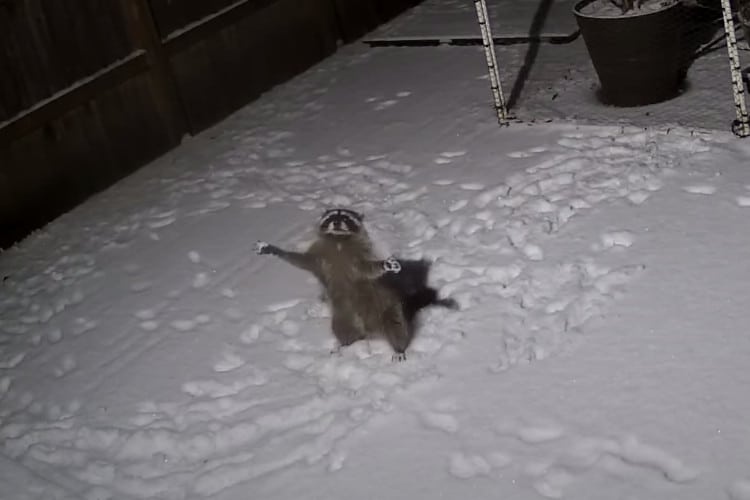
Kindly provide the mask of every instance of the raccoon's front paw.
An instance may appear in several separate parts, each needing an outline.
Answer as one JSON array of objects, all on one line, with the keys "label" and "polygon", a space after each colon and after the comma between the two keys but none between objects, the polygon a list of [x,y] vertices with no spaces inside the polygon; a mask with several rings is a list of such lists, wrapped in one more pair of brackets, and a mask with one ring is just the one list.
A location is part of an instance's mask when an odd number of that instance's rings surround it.
[{"label": "raccoon's front paw", "polygon": [[265,242],[261,241],[257,241],[254,247],[255,253],[259,255],[263,255],[272,253],[271,246],[271,245]]},{"label": "raccoon's front paw", "polygon": [[406,355],[403,351],[399,353],[394,353],[392,356],[392,362],[401,362],[407,360]]},{"label": "raccoon's front paw", "polygon": [[394,257],[390,257],[383,261],[383,268],[385,272],[390,273],[399,273],[402,268],[400,262]]}]

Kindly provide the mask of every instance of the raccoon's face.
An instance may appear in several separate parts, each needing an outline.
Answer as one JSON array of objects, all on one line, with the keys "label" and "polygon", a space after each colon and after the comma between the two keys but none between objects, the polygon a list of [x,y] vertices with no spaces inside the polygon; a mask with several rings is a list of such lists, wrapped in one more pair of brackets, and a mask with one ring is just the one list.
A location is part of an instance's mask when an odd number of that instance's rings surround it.
[{"label": "raccoon's face", "polygon": [[358,235],[362,230],[363,215],[353,210],[340,208],[326,210],[321,217],[319,223],[319,233],[325,235],[340,237],[344,237]]}]

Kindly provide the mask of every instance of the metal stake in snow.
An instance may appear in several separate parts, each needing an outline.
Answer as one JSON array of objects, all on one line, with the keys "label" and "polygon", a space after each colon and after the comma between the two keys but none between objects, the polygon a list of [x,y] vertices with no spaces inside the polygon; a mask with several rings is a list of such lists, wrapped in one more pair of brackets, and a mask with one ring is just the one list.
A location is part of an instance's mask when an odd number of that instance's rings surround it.
[{"label": "metal stake in snow", "polygon": [[732,129],[735,134],[741,137],[745,137],[750,136],[750,122],[746,106],[744,84],[742,78],[738,51],[730,0],[721,0],[726,40],[730,63],[731,77],[737,118],[733,123]]},{"label": "metal stake in snow", "polygon": [[504,97],[500,81],[494,49],[494,43],[490,27],[485,0],[476,0],[474,1],[482,37],[482,41],[485,52],[493,98],[498,120],[501,125],[507,124],[507,111]]}]

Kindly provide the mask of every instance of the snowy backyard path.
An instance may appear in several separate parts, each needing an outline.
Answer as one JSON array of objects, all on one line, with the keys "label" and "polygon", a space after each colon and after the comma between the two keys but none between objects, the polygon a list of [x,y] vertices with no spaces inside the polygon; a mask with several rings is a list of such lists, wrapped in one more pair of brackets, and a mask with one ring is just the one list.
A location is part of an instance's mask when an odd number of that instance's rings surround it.
[{"label": "snowy backyard path", "polygon": [[[400,498],[750,499],[749,295],[750,146],[731,137],[601,127],[494,125],[481,51],[464,47],[460,69],[437,64],[420,50],[372,50],[352,46],[53,223],[0,257],[0,485],[2,499],[179,499]],[[309,277],[275,260],[251,253],[258,238],[286,246],[305,245],[319,212],[334,204],[360,208],[383,254],[434,259],[433,282],[461,303],[461,311],[429,310],[406,362],[394,363],[384,342],[358,343],[332,357],[327,311]]]}]

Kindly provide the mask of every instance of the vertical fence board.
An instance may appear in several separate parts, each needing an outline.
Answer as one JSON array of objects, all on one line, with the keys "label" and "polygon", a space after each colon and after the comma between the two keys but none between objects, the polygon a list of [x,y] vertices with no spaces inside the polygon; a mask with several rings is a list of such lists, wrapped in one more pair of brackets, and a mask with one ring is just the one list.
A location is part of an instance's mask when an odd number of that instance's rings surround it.
[{"label": "vertical fence board", "polygon": [[31,229],[41,226],[78,203],[170,149],[171,141],[155,104],[149,76],[145,73],[99,95],[93,101],[78,107],[46,125],[0,149],[0,229],[0,246],[8,246]]},{"label": "vertical fence board", "polygon": [[[171,61],[177,83],[194,128],[201,129],[211,125],[273,86],[284,81],[335,52],[337,36],[334,5],[328,0],[278,0],[264,6],[252,14],[238,19],[217,33],[173,55]],[[207,95],[213,96],[209,101]]]},{"label": "vertical fence board", "polygon": [[123,7],[126,21],[136,46],[146,51],[146,56],[150,67],[153,87],[157,105],[170,136],[174,144],[178,144],[182,135],[190,129],[189,120],[183,107],[173,75],[169,66],[169,62],[152,16],[147,0],[125,0]]},{"label": "vertical fence board", "polygon": [[[239,0],[149,0],[154,18],[162,38],[166,38],[172,33],[200,20],[205,18],[220,10],[235,4]],[[250,2],[257,2],[257,0],[250,0]]]},{"label": "vertical fence board", "polygon": [[4,71],[1,79],[10,81],[3,84],[3,91],[0,95],[0,122],[9,119],[21,111],[67,87],[132,52],[132,46],[123,29],[121,15],[109,0],[78,0],[74,2],[54,0],[7,0],[0,3],[0,66]]}]

